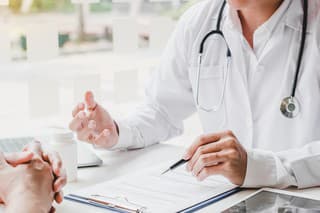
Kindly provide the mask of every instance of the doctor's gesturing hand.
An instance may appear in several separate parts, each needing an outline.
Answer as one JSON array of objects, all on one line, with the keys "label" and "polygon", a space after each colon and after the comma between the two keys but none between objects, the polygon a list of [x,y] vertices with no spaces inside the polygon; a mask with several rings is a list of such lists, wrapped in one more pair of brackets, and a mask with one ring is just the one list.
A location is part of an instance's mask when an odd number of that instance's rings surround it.
[{"label": "doctor's gesturing hand", "polygon": [[72,113],[73,119],[70,123],[69,127],[72,131],[76,132],[79,140],[87,142],[99,147],[106,148],[110,148],[115,145],[118,141],[119,136],[116,124],[108,112],[98,104],[95,100],[92,92],[86,92],[85,97],[85,103],[79,103],[75,108]]},{"label": "doctor's gesturing hand", "polygon": [[186,153],[183,158],[189,161],[187,165],[187,170],[189,171],[201,181],[209,176],[214,175],[222,175],[228,179],[234,184],[238,185],[242,185],[244,181],[246,173],[247,161],[247,154],[246,150],[245,150],[231,131],[220,132],[222,133],[213,134],[209,134],[201,136],[188,148]]}]

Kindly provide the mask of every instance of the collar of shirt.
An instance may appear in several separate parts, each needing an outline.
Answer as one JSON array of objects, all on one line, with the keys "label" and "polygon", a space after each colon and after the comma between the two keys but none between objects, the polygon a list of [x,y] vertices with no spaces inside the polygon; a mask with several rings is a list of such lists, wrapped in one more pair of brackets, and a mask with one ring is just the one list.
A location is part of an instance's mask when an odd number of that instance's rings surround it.
[{"label": "collar of shirt", "polygon": [[227,21],[230,27],[237,31],[240,34],[243,47],[248,51],[253,53],[256,57],[258,60],[262,54],[263,50],[275,29],[278,24],[288,8],[292,0],[284,0],[283,2],[273,15],[262,25],[254,32],[254,44],[253,51],[246,40],[243,35],[242,27],[240,19],[237,11],[229,7],[227,15],[228,15]]}]

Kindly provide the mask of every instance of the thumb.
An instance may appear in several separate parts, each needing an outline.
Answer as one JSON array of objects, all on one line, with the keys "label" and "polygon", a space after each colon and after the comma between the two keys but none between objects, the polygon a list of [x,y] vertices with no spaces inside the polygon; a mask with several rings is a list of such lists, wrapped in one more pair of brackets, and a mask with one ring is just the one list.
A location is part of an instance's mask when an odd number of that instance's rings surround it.
[{"label": "thumb", "polygon": [[5,158],[7,162],[13,166],[15,166],[21,164],[27,163],[31,161],[33,157],[33,153],[28,151],[24,151],[26,152],[11,153],[5,154]]},{"label": "thumb", "polygon": [[85,94],[85,100],[86,106],[89,111],[94,111],[97,106],[97,103],[95,102],[93,93],[91,91],[87,91]]},{"label": "thumb", "polygon": [[3,153],[0,151],[0,168],[4,168],[4,167],[8,166],[7,162]]}]

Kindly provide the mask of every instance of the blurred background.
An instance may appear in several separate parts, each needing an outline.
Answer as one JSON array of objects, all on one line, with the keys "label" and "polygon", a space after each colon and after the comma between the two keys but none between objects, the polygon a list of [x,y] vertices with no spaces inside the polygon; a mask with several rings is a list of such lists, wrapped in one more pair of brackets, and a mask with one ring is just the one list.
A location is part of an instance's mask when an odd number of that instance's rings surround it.
[{"label": "blurred background", "polygon": [[[35,131],[43,125],[68,125],[73,107],[83,100],[83,95],[86,90],[91,90],[96,94],[96,99],[108,109],[115,119],[123,117],[127,113],[131,111],[143,101],[144,95],[144,84],[152,72],[156,68],[167,41],[175,27],[177,21],[184,12],[198,0],[49,0],[0,0],[0,96],[1,100],[0,109],[0,130],[6,134],[16,134],[31,129]],[[201,132],[197,117],[193,116],[185,122],[186,134],[193,138]],[[174,140],[179,144],[179,140]]]}]

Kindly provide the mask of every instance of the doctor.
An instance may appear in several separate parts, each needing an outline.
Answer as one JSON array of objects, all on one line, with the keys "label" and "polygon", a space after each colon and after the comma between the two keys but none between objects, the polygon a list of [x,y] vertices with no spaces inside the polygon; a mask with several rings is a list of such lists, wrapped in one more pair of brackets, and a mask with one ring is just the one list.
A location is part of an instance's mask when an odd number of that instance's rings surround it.
[{"label": "doctor", "polygon": [[[211,175],[221,174],[235,184],[247,187],[256,187],[267,186],[284,188],[292,185],[302,188],[320,185],[320,0],[230,0],[224,5],[223,0],[205,0],[198,3],[184,14],[167,46],[158,69],[154,74],[146,90],[147,98],[145,104],[125,119],[114,121],[107,111],[95,101],[92,92],[86,92],[85,103],[80,103],[73,111],[74,118],[70,124],[70,128],[76,131],[79,139],[109,149],[130,149],[141,148],[183,134],[183,120],[197,111],[203,126],[204,133],[195,140],[192,146],[188,148],[184,158],[190,160],[186,168],[201,181]],[[89,113],[85,113],[86,107]]]}]

